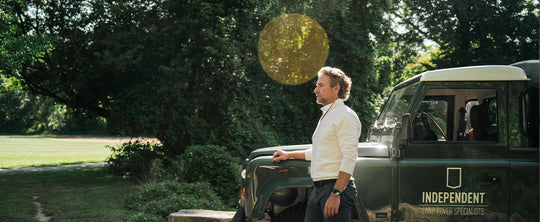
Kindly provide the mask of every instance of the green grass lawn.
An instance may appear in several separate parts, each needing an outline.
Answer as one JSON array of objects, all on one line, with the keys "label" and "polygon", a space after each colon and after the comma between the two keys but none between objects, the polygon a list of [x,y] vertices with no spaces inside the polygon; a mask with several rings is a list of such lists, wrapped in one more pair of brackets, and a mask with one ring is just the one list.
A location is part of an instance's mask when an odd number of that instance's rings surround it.
[{"label": "green grass lawn", "polygon": [[77,163],[103,162],[108,158],[111,152],[107,145],[117,145],[121,142],[97,140],[93,141],[73,141],[59,140],[53,137],[29,136],[0,136],[0,168],[20,168],[34,166],[42,166],[61,165]]},{"label": "green grass lawn", "polygon": [[[0,174],[0,221],[13,222],[37,221],[36,216],[37,209],[34,203],[34,199],[40,203],[46,216],[51,216],[53,221],[126,221],[131,213],[126,206],[126,198],[139,183],[128,178],[113,176],[107,173],[105,168],[87,168],[82,169],[41,172],[33,172],[13,174]],[[0,168],[21,168],[35,166],[45,166],[106,161],[111,152],[107,145],[114,146],[121,144],[120,140],[113,140],[64,137],[22,136],[0,136]]]},{"label": "green grass lawn", "polygon": [[129,193],[137,184],[125,178],[112,176],[106,173],[104,168],[91,168],[74,170],[10,174],[0,175],[0,198],[0,221],[13,222],[35,221],[36,207],[33,203],[34,198],[43,205],[43,213],[47,216],[52,216],[52,221],[76,221],[80,222],[91,221],[125,221],[131,213],[125,206],[125,199]]}]

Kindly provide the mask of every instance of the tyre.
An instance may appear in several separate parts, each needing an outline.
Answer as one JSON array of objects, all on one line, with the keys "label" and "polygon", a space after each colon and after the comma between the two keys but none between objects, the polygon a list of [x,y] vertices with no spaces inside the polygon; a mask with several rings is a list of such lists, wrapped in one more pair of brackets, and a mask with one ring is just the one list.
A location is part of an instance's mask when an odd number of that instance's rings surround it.
[{"label": "tyre", "polygon": [[237,211],[233,217],[232,221],[235,222],[245,222],[245,209],[243,208],[238,208],[238,210]]},{"label": "tyre", "polygon": [[306,204],[304,203],[299,203],[284,210],[279,214],[273,218],[272,217],[272,222],[303,222],[304,220],[306,209]]}]

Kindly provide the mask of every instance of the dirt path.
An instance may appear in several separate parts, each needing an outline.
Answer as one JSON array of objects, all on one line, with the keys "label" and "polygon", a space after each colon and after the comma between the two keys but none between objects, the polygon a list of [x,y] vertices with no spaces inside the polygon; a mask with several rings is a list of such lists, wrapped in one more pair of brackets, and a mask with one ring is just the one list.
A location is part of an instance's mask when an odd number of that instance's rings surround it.
[{"label": "dirt path", "polygon": [[52,218],[52,216],[47,216],[43,213],[43,209],[42,205],[38,200],[39,196],[33,196],[33,202],[36,207],[37,211],[35,217],[39,222],[47,222],[51,220]]},{"label": "dirt path", "polygon": [[[60,170],[77,169],[86,168],[103,167],[108,163],[104,162],[100,162],[98,163],[92,163],[76,164],[56,166],[44,167],[33,167],[14,169],[0,169],[0,174],[10,174],[23,173],[32,172],[53,171]],[[43,213],[43,207],[39,200],[39,196],[33,195],[33,203],[36,208],[36,212],[35,219],[41,222],[49,222],[52,218],[52,216],[48,216]]]},{"label": "dirt path", "polygon": [[[93,163],[73,164],[56,166],[40,167],[32,167],[13,169],[0,169],[0,175],[5,174],[12,174],[32,172],[54,171],[63,170],[75,169],[90,168],[102,167],[106,166],[107,162],[99,162],[97,163]],[[150,138],[130,138],[98,137],[68,137],[64,138],[54,138],[51,140],[64,141],[93,142],[100,142],[123,143],[138,140],[144,142],[159,143],[159,140]],[[39,200],[39,196],[33,195],[33,203],[36,208],[36,212],[35,219],[40,222],[49,222],[52,218],[52,216],[48,216],[43,213],[43,207]]]}]

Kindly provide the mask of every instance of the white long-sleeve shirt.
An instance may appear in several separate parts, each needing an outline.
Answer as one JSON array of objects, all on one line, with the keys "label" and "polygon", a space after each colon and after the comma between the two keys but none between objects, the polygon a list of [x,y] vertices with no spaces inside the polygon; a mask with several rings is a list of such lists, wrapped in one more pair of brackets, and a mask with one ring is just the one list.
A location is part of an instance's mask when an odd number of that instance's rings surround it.
[{"label": "white long-sleeve shirt", "polygon": [[337,99],[333,104],[329,104],[321,108],[323,114],[312,137],[312,148],[305,151],[305,156],[306,160],[311,161],[311,178],[315,181],[330,179],[337,179],[340,170],[352,176],[358,154],[357,148],[361,131],[361,123],[357,115],[354,111],[344,104],[343,99]]}]

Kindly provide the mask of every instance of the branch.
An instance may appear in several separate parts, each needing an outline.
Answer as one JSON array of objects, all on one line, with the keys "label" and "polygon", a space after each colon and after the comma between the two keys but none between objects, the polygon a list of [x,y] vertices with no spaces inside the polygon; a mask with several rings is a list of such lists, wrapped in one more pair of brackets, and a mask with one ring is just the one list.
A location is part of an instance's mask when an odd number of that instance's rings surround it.
[{"label": "branch", "polygon": [[427,38],[431,38],[430,37],[429,33],[425,32],[417,25],[412,22],[411,22],[403,16],[399,14],[395,11],[393,11],[392,14],[399,18],[404,23],[409,26],[413,28],[413,31],[417,31],[415,32],[419,33]]},{"label": "branch", "polygon": [[27,86],[28,86],[30,91],[41,95],[55,99],[55,100],[72,108],[78,108],[88,110],[102,117],[108,118],[110,115],[109,111],[103,108],[86,104],[77,103],[67,98],[62,97],[52,91],[40,86],[36,83],[31,80],[31,78],[27,77],[26,78],[24,74],[20,74],[20,80]]}]

